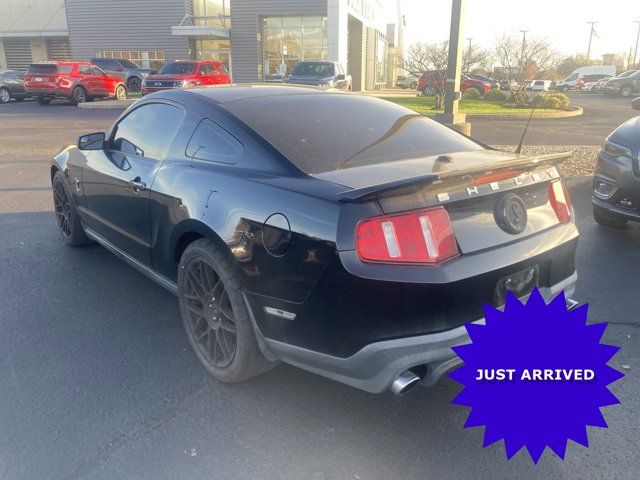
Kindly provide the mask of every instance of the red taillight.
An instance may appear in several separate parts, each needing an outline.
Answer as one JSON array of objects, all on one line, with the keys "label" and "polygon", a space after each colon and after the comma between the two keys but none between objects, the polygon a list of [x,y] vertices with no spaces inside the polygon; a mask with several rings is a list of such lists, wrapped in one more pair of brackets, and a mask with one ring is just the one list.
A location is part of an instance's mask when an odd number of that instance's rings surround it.
[{"label": "red taillight", "polygon": [[549,186],[549,200],[560,222],[569,222],[571,218],[571,205],[570,198],[564,180],[561,179],[556,181],[551,182]]},{"label": "red taillight", "polygon": [[434,209],[417,211],[396,215],[375,217],[362,221],[356,228],[356,250],[360,258],[364,260],[386,262],[411,263],[437,263],[457,255],[459,253],[451,222],[448,213],[443,207]]}]

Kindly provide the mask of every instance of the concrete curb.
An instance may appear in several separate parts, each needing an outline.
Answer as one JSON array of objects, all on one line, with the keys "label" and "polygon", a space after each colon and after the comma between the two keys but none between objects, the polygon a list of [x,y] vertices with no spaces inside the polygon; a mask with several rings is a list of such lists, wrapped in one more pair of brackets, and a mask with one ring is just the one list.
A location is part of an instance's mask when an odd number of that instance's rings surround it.
[{"label": "concrete curb", "polygon": [[137,101],[137,99],[127,99],[125,100],[110,100],[96,101],[85,103],[78,104],[78,108],[89,109],[124,109],[128,107]]},{"label": "concrete curb", "polygon": [[[467,118],[470,120],[486,119],[491,120],[515,120],[529,117],[531,110],[523,109],[523,114],[507,114],[503,115],[489,114],[467,114]],[[561,111],[549,113],[534,113],[532,119],[549,119],[575,117],[583,114],[583,108],[573,106],[571,111]]]}]

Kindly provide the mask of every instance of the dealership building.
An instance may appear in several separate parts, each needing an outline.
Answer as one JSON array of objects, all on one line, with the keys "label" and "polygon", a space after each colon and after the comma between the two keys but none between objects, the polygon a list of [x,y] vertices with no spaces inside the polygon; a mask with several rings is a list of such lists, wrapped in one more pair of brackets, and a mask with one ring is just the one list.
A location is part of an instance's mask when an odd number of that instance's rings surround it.
[{"label": "dealership building", "polygon": [[166,62],[181,59],[210,59],[225,62],[232,74],[234,82],[277,82],[301,60],[328,60],[341,62],[352,77],[354,90],[371,90],[391,85],[396,77],[396,58],[403,49],[403,23],[398,0],[109,0],[0,0],[0,69],[23,68],[32,62],[69,59],[84,60],[93,57],[127,58],[143,67],[157,68]]}]

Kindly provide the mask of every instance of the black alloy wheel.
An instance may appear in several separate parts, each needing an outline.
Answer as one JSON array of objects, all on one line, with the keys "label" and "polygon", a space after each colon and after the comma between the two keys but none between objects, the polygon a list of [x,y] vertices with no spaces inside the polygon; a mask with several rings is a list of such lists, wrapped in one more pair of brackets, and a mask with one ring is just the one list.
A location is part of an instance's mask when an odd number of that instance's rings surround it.
[{"label": "black alloy wheel", "polygon": [[190,244],[181,255],[178,276],[178,294],[181,316],[188,339],[198,359],[206,370],[218,380],[231,383],[246,380],[268,370],[278,363],[265,359],[259,347],[253,325],[243,293],[242,283],[233,258],[227,248],[204,237]]},{"label": "black alloy wheel", "polygon": [[139,92],[141,88],[141,80],[137,77],[132,77],[128,80],[127,85],[127,89],[132,92]]},{"label": "black alloy wheel", "polygon": [[72,230],[71,207],[68,195],[63,183],[60,181],[54,181],[53,189],[54,201],[54,206],[57,222],[60,230],[65,240],[71,238],[73,234]]},{"label": "black alloy wheel", "polygon": [[85,233],[79,217],[76,211],[71,194],[66,184],[66,180],[63,174],[59,171],[54,174],[52,182],[54,209],[58,226],[62,236],[64,243],[70,246],[79,246],[91,243]]},{"label": "black alloy wheel", "polygon": [[236,319],[225,287],[220,277],[206,260],[197,257],[186,266],[186,282],[183,294],[184,302],[187,312],[187,321],[190,332],[202,354],[211,365],[220,368],[228,366],[233,360],[236,349],[237,338]]}]

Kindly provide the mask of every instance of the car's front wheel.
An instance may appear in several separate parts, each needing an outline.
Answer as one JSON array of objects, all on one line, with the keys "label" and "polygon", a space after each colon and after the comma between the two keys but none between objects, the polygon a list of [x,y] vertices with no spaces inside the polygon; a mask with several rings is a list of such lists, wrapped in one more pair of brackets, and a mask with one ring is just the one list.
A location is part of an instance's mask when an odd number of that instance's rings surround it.
[{"label": "car's front wheel", "polygon": [[115,99],[120,100],[125,100],[127,97],[127,93],[126,89],[123,85],[119,85],[116,87],[115,94]]},{"label": "car's front wheel", "polygon": [[64,176],[59,170],[54,176],[52,183],[55,214],[60,232],[65,243],[71,246],[79,246],[91,243],[85,233],[74,204]]},{"label": "car's front wheel", "polygon": [[630,97],[632,93],[632,91],[631,87],[627,86],[621,88],[620,93],[622,97]]},{"label": "car's front wheel", "polygon": [[597,205],[593,205],[593,216],[596,222],[601,225],[610,228],[622,228],[627,224],[627,220],[621,217],[613,215],[603,208]]},{"label": "car's front wheel", "polygon": [[240,279],[228,254],[208,239],[200,239],[188,246],[181,257],[178,278],[178,294],[182,319],[188,339],[197,357],[206,370],[217,379],[224,382],[237,382],[245,380],[264,372],[275,365],[264,357],[259,349],[247,307],[244,301]]},{"label": "car's front wheel", "polygon": [[416,90],[417,88],[417,82],[415,81],[410,84],[410,89],[412,90]]}]

